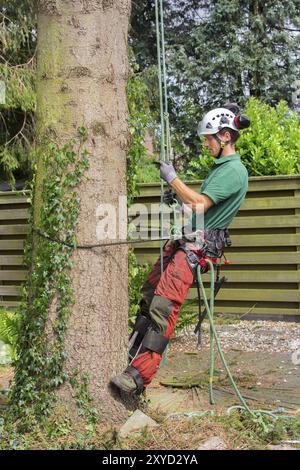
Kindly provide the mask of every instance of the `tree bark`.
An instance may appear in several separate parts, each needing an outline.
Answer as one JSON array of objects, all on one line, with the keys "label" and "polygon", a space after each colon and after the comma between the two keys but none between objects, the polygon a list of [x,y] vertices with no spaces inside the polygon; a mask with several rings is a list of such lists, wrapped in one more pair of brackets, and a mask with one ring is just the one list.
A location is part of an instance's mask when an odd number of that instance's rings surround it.
[{"label": "tree bark", "polygon": [[[118,209],[120,196],[126,197],[126,153],[128,141],[126,88],[128,71],[127,56],[127,37],[131,0],[41,0],[38,19],[37,92],[38,97],[37,116],[37,136],[40,141],[49,133],[60,146],[76,136],[77,127],[84,126],[89,136],[86,146],[89,152],[90,167],[83,182],[77,190],[81,198],[81,209],[78,222],[77,241],[78,245],[95,244],[101,242],[97,237],[97,209],[100,204],[109,203]],[[73,256],[74,266],[71,273],[75,300],[67,330],[65,371],[71,375],[76,369],[89,375],[89,390],[101,415],[114,421],[125,414],[125,407],[114,399],[108,387],[110,377],[123,369],[127,362],[128,328],[127,323],[128,301],[128,284],[127,246],[114,247],[75,251]],[[74,403],[74,392],[69,384],[65,384],[58,392],[58,403],[73,409]],[[43,170],[40,163],[37,176],[37,194],[43,190]],[[35,204],[35,220],[38,220],[41,207],[38,197]]]}]

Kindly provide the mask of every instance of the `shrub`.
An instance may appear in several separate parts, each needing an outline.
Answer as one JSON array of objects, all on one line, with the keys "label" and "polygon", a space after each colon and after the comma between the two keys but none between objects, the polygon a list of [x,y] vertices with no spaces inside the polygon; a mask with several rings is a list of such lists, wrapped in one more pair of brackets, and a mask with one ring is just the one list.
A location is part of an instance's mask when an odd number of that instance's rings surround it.
[{"label": "shrub", "polygon": [[[245,112],[251,120],[251,127],[241,132],[241,136],[237,143],[237,151],[241,154],[243,162],[247,168],[250,176],[291,175],[300,173],[300,124],[298,114],[290,111],[286,103],[282,100],[274,107],[268,105],[255,98],[250,98],[245,108]],[[209,168],[213,162],[206,149],[202,148],[202,153],[201,157],[197,156],[191,160],[186,175],[195,179],[203,179],[206,175]]]},{"label": "shrub", "polygon": [[247,114],[251,120],[251,126],[247,131],[243,132],[238,142],[238,149],[251,176],[280,175],[290,175],[300,173],[300,124],[298,114],[290,111],[286,103],[283,100],[274,107],[270,106],[252,98],[248,102],[246,109]]},{"label": "shrub", "polygon": [[17,358],[16,351],[20,322],[20,316],[15,312],[11,312],[1,309],[0,312],[0,341],[6,346],[6,350],[12,362],[14,362]]}]

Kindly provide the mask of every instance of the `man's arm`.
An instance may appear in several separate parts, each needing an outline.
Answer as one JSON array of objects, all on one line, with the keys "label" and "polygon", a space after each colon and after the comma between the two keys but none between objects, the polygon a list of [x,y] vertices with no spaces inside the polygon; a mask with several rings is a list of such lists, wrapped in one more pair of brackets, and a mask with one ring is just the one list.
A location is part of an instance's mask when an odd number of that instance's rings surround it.
[{"label": "man's arm", "polygon": [[160,166],[160,174],[161,178],[167,182],[176,192],[182,202],[189,206],[194,211],[202,213],[207,211],[211,207],[214,205],[214,201],[210,197],[205,194],[200,194],[188,188],[188,186],[179,179],[173,166],[172,163],[168,162],[161,161],[156,163]]},{"label": "man's arm", "polygon": [[177,177],[169,184],[170,184],[177,194],[183,203],[190,205],[193,211],[197,211],[202,212],[204,207],[204,213],[215,204],[207,195],[197,193],[197,192],[191,189]]}]

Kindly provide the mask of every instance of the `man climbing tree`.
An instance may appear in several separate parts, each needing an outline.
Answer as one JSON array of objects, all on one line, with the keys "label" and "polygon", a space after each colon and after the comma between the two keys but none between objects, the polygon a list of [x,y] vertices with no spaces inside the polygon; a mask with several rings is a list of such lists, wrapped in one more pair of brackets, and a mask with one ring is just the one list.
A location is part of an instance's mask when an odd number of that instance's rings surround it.
[{"label": "man climbing tree", "polygon": [[109,204],[117,210],[120,196],[126,197],[126,153],[128,140],[126,91],[127,73],[127,35],[131,1],[127,0],[69,0],[63,1],[44,0],[39,2],[38,21],[37,85],[37,171],[34,192],[34,209],[32,243],[28,254],[31,261],[28,294],[22,306],[23,319],[19,347],[19,357],[11,400],[20,415],[24,407],[31,408],[36,419],[50,412],[55,401],[69,412],[75,412],[82,392],[87,399],[80,406],[86,406],[91,400],[98,413],[114,420],[122,415],[123,406],[114,400],[108,388],[109,375],[126,365],[127,351],[127,314],[128,300],[127,277],[127,249],[126,245],[89,249],[76,249],[76,243],[82,247],[109,241],[97,236],[97,225],[102,216],[101,204]]},{"label": "man climbing tree", "polygon": [[[246,116],[239,114],[239,107],[233,103],[214,109],[205,115],[198,128],[198,135],[205,138],[204,145],[215,159],[214,163],[198,194],[178,178],[172,164],[168,162],[161,162],[160,169],[161,178],[167,182],[176,192],[179,198],[184,204],[188,204],[193,211],[192,230],[187,233],[183,230],[182,238],[176,241],[172,240],[165,245],[163,253],[163,262],[164,270],[161,274],[161,260],[157,260],[142,289],[143,297],[140,310],[135,324],[130,353],[130,363],[123,373],[111,379],[113,385],[120,390],[129,394],[140,394],[150,383],[158,369],[164,352],[173,334],[181,307],[196,276],[196,268],[199,263],[202,267],[202,272],[206,272],[208,268],[204,258],[210,258],[214,264],[221,257],[225,248],[231,244],[227,229],[242,204],[248,188],[248,173],[235,150],[235,143],[239,137],[241,129],[249,127],[250,122]],[[204,227],[197,225],[198,221],[195,216],[198,211],[204,213]]]}]

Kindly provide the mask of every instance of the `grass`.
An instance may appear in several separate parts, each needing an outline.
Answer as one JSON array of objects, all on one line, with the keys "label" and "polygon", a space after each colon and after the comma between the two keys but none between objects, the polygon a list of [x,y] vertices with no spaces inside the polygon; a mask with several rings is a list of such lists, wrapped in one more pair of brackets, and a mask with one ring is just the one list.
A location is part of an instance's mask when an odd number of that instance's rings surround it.
[{"label": "grass", "polygon": [[[160,384],[164,386],[184,389],[188,389],[196,387],[200,389],[206,389],[209,382],[209,370],[204,371],[196,373],[192,374],[184,373],[175,375],[177,376],[172,375],[164,378],[160,380]],[[235,379],[238,386],[247,388],[252,389],[256,386],[257,378],[255,374],[248,372],[240,372],[235,374]],[[231,384],[227,374],[218,370],[214,370],[214,385],[216,389],[220,386],[227,386]]]}]

